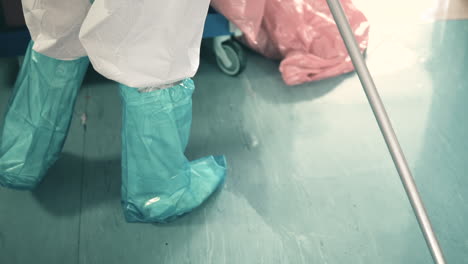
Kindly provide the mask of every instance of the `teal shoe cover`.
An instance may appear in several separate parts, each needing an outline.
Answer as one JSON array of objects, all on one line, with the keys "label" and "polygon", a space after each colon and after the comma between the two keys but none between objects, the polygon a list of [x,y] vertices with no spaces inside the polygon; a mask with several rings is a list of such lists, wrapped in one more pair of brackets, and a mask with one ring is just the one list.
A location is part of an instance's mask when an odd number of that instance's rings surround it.
[{"label": "teal shoe cover", "polygon": [[191,162],[183,155],[188,142],[190,131],[192,115],[192,96],[194,85],[192,80],[188,79],[179,85],[169,88],[141,94],[137,89],[119,85],[123,104],[122,153],[122,204],[126,220],[130,222],[167,222],[196,208],[204,202],[223,182],[226,174],[226,162],[224,157],[207,157]]},{"label": "teal shoe cover", "polygon": [[38,53],[32,50],[32,43],[30,43],[12,95],[4,121],[3,128],[0,132],[0,185],[18,189],[32,189],[39,183],[49,168],[57,159],[62,149],[69,127],[78,90],[82,82],[89,63],[88,57],[70,61],[60,61]]}]

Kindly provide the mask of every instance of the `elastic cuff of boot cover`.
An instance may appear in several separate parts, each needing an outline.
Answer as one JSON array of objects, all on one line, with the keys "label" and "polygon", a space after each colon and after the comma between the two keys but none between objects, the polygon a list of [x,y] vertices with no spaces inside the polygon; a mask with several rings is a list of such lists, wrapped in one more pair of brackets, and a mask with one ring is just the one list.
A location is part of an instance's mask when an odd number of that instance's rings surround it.
[{"label": "elastic cuff of boot cover", "polygon": [[155,87],[152,87],[138,88],[138,91],[141,93],[145,93],[154,91],[159,90],[170,88],[178,85],[182,83],[183,81],[184,80],[180,81],[179,81],[168,84]]},{"label": "elastic cuff of boot cover", "polygon": [[[60,78],[67,78],[69,79],[81,74],[81,67],[76,65],[80,65],[85,64],[82,66],[87,68],[89,64],[89,58],[86,56],[81,57],[72,59],[59,59],[52,57],[46,55],[36,51],[33,48],[35,42],[31,40],[26,51],[25,59],[22,64],[28,64],[27,58],[30,57],[32,63],[42,65],[45,61],[47,63],[46,67],[37,67],[42,70],[41,74],[49,74],[53,73]],[[53,68],[54,72],[48,72],[46,71]]]},{"label": "elastic cuff of boot cover", "polygon": [[120,93],[127,106],[140,106],[146,104],[167,104],[167,102],[176,103],[185,101],[186,99],[190,99],[193,93],[195,86],[193,80],[189,79],[185,79],[184,81],[177,85],[170,88],[156,90],[149,92],[142,93],[136,88],[129,87],[122,84],[120,84]]}]

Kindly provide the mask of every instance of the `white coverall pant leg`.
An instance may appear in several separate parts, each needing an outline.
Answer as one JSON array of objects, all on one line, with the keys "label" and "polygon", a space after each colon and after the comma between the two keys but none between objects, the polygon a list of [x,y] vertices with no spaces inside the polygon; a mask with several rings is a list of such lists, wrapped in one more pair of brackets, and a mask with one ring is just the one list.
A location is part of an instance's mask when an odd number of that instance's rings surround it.
[{"label": "white coverall pant leg", "polygon": [[131,87],[141,88],[152,87],[160,87],[192,77],[196,73],[199,63],[199,52],[204,23],[209,5],[210,0],[141,0],[137,1],[123,0],[96,0],[91,5],[90,0],[22,0],[26,22],[34,42],[34,50],[50,57],[62,60],[71,60],[84,56],[88,56],[94,68],[105,77]]}]

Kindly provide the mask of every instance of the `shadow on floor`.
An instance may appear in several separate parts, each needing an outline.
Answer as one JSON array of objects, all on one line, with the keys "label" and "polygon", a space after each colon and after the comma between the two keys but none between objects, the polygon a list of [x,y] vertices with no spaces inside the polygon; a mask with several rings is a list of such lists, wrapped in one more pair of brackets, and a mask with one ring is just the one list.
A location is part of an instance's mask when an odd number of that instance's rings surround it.
[{"label": "shadow on floor", "polygon": [[[87,210],[99,208],[115,207],[116,210],[121,210],[120,205],[120,186],[121,182],[120,167],[120,159],[116,158],[97,160],[83,159],[80,157],[72,154],[64,153],[59,161],[50,169],[48,174],[43,181],[32,193],[42,207],[51,214],[58,217],[67,217],[80,215]],[[202,224],[204,216],[201,212],[206,206],[210,207],[210,200],[214,200],[219,194],[219,190],[208,201],[195,211],[186,216],[180,218],[164,226],[181,226],[186,225],[188,220],[192,224]],[[92,172],[97,170],[103,173],[99,175]],[[77,197],[81,198],[81,202],[76,202]],[[108,213],[113,210],[103,210]],[[124,219],[123,212],[120,217]],[[80,192],[79,196],[76,192]]]},{"label": "shadow on floor", "polygon": [[[62,156],[49,171],[39,186],[32,192],[42,207],[54,215],[59,216],[72,216],[79,215],[81,211],[88,208],[80,208],[80,206],[70,206],[80,204],[75,202],[76,197],[80,197],[82,204],[83,200],[83,194],[86,187],[102,182],[98,177],[84,177],[84,172],[86,168],[93,167],[115,167],[115,171],[120,169],[119,160],[89,160],[73,154],[64,153]],[[118,201],[120,198],[116,192],[112,192],[106,188],[101,192],[100,199],[93,204],[87,204],[86,207],[93,207],[113,200]],[[103,177],[111,177],[120,182],[120,174],[116,173],[112,175],[103,175]],[[77,192],[81,194],[76,195]]]},{"label": "shadow on floor", "polygon": [[17,58],[2,58],[0,62],[0,76],[2,85],[0,85],[0,89],[12,89],[16,80],[16,77],[19,71],[19,64]]}]

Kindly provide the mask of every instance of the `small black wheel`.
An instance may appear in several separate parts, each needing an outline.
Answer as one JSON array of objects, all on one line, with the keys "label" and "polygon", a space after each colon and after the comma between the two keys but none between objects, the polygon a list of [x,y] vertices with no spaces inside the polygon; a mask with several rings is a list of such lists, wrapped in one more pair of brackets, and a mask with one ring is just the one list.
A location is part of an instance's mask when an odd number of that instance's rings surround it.
[{"label": "small black wheel", "polygon": [[235,76],[241,73],[245,69],[246,65],[246,56],[242,47],[236,42],[232,40],[228,40],[222,44],[222,46],[228,58],[232,65],[225,65],[218,55],[216,57],[217,63],[219,68],[226,74],[231,76]]}]

